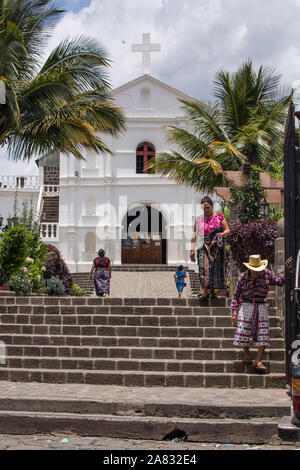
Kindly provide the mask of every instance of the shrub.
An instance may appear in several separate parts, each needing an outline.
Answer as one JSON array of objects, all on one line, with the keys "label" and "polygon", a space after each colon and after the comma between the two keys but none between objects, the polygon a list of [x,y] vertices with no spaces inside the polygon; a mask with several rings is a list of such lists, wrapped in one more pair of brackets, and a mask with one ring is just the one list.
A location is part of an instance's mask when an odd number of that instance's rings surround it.
[{"label": "shrub", "polygon": [[18,273],[11,276],[8,284],[11,289],[14,290],[17,295],[21,295],[25,296],[32,292],[32,284],[31,280],[27,274],[28,273],[21,272],[23,273]]},{"label": "shrub", "polygon": [[8,285],[2,284],[4,285],[0,285],[0,291],[10,291],[10,287]]},{"label": "shrub", "polygon": [[76,296],[82,296],[86,295],[86,292],[81,287],[76,284],[73,284],[73,294]]},{"label": "shrub", "polygon": [[45,291],[49,296],[53,295],[56,296],[63,295],[65,291],[65,288],[62,282],[58,277],[54,276],[52,276],[50,280],[48,282],[47,289],[46,287]]},{"label": "shrub", "polygon": [[59,278],[62,282],[64,286],[66,293],[71,294],[73,290],[73,280],[68,268],[62,257],[60,252],[57,248],[52,245],[47,245],[47,251],[49,256],[46,262],[46,268],[51,274],[51,276],[55,276]]},{"label": "shrub", "polygon": [[269,209],[269,215],[267,218],[268,221],[273,221],[277,222],[284,216],[284,212],[283,209],[279,209],[275,206],[270,206]]},{"label": "shrub", "polygon": [[250,254],[260,254],[262,259],[268,259],[270,264],[274,264],[275,245],[275,241],[277,237],[277,226],[276,222],[269,222],[265,220],[259,221],[253,221],[246,224],[236,223],[231,227],[231,231],[227,239],[231,249],[231,256],[240,270],[245,271],[247,267],[243,266],[243,262],[248,262]]},{"label": "shrub", "polygon": [[261,219],[262,216],[261,211],[261,201],[265,196],[265,192],[256,174],[252,174],[251,178],[241,187],[237,187],[235,184],[231,185],[232,195],[231,200],[227,202],[222,203],[223,208],[229,207],[230,208],[235,208],[236,213],[240,222],[244,222],[245,223],[256,220]]},{"label": "shrub", "polygon": [[25,226],[20,224],[13,227],[9,227],[4,233],[2,239],[0,243],[0,262],[7,277],[9,279],[11,275],[16,274],[19,268],[23,265],[27,255],[28,251],[28,232]]}]

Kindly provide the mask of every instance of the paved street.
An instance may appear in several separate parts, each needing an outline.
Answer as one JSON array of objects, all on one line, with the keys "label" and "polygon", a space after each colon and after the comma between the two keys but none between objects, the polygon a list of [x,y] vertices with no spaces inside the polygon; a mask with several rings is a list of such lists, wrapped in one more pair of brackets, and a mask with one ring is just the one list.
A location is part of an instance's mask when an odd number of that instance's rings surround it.
[{"label": "paved street", "polygon": [[195,450],[199,451],[208,450],[246,450],[250,451],[259,450],[300,450],[300,441],[298,444],[290,443],[281,443],[277,442],[271,445],[251,445],[245,444],[241,445],[237,445],[222,443],[203,443],[183,442],[140,440],[126,440],[97,437],[83,437],[71,434],[27,435],[29,436],[17,435],[6,435],[0,434],[0,450],[100,450],[98,451],[112,450],[135,451],[139,450],[180,451]]}]

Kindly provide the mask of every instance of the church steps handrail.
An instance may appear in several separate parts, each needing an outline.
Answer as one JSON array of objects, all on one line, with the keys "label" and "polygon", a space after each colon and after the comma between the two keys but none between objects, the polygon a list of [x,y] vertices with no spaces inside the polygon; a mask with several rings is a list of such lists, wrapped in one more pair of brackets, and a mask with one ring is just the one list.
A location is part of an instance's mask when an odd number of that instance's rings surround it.
[{"label": "church steps handrail", "polygon": [[41,186],[39,191],[38,204],[37,202],[36,216],[38,220],[40,220],[42,213],[41,215],[42,210],[43,200],[43,186]]}]

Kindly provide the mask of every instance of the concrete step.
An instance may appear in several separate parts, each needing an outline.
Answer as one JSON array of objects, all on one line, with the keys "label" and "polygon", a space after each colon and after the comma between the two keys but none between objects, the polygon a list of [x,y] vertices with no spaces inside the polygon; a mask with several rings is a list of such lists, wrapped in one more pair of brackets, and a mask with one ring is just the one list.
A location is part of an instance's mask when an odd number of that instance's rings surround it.
[{"label": "concrete step", "polygon": [[[157,359],[99,358],[90,358],[82,357],[78,358],[62,357],[33,356],[29,357],[11,356],[7,356],[5,365],[0,365],[0,369],[8,368],[39,369],[73,369],[95,370],[130,371],[181,372],[226,373],[246,374],[255,372],[253,365],[246,365],[239,361],[227,361],[221,360],[217,361],[209,360],[201,360]],[[281,361],[264,361],[267,368],[267,373],[285,373],[285,364]]]},{"label": "concrete step", "polygon": [[193,387],[208,388],[212,387],[221,388],[284,388],[285,384],[285,374],[281,373],[259,374],[216,373],[210,372],[166,372],[125,370],[121,371],[105,370],[67,369],[52,369],[28,368],[24,369],[18,368],[6,368],[0,367],[0,380],[15,382],[35,382],[42,383],[75,384],[112,385],[135,387],[149,387],[153,386],[168,387]]},{"label": "concrete step", "polygon": [[[155,264],[128,264],[116,265],[112,264],[112,271],[130,272],[134,271],[139,272],[160,271],[162,272],[169,271],[175,272],[178,266],[178,265]],[[75,280],[81,279],[85,280],[89,278],[90,272],[83,273],[74,273],[73,275]],[[184,267],[185,271],[189,271],[189,267]]]},{"label": "concrete step", "polygon": [[[83,335],[81,330],[77,328],[68,334],[62,334],[60,328],[56,326],[49,326],[49,334],[35,334],[29,333],[19,334],[13,333],[0,335],[0,340],[5,342],[8,345],[23,346],[27,345],[46,346],[50,345],[63,346],[81,346],[104,347],[126,347],[149,348],[192,348],[205,349],[209,348],[218,349],[232,349],[233,343],[233,338],[199,338],[190,336],[186,338],[168,337],[160,337],[114,336],[105,336],[100,333],[95,336],[91,335]],[[270,348],[284,350],[284,340],[281,338],[270,338]]]},{"label": "concrete step", "polygon": [[[188,307],[209,308],[225,307],[230,308],[231,303],[231,299],[220,297],[213,299],[202,300],[198,299],[182,298],[159,298],[154,297],[148,298],[138,297],[134,298],[100,297],[89,297],[85,296],[81,297],[61,296],[35,296],[27,297],[17,296],[12,292],[4,292],[0,291],[0,313],[6,313],[5,307],[10,305],[11,309],[8,313],[18,313],[18,311],[14,311],[12,307],[19,306],[28,306],[32,305],[37,306],[71,306],[88,305],[101,306],[99,305],[126,306],[163,307],[184,306]],[[275,299],[272,297],[268,298],[268,307],[275,307]]]},{"label": "concrete step", "polygon": [[[214,315],[156,315],[142,315],[115,313],[117,314],[96,313],[92,314],[61,314],[58,312],[55,314],[37,314],[39,313],[24,314],[20,313],[16,314],[2,314],[1,319],[2,325],[14,325],[18,326],[23,325],[69,325],[92,326],[98,325],[129,326],[152,326],[163,327],[167,326],[182,327],[199,327],[232,328],[232,320],[231,315],[222,316]],[[280,328],[280,319],[276,316],[269,316],[270,328]]]},{"label": "concrete step", "polygon": [[242,419],[238,420],[230,419],[228,421],[215,419],[170,418],[148,417],[135,417],[129,416],[117,417],[113,415],[80,415],[73,413],[53,413],[11,412],[0,412],[0,433],[11,434],[62,433],[71,431],[78,435],[121,438],[119,439],[139,439],[162,440],[175,431],[182,430],[188,437],[189,441],[200,442],[220,442],[256,444],[272,442],[277,433],[278,418],[270,418],[247,420]]},{"label": "concrete step", "polygon": [[[114,336],[118,337],[122,336],[131,337],[162,338],[166,337],[177,338],[234,338],[236,327],[199,327],[191,325],[189,327],[185,326],[136,326],[137,325],[125,326],[120,324],[118,317],[113,317],[116,321],[109,325],[72,325],[61,325],[61,319],[58,315],[57,317],[51,316],[48,324],[1,324],[1,335],[10,334],[23,334],[44,335],[59,334],[67,336],[71,335],[90,336]],[[271,334],[273,339],[282,338],[282,329],[277,327],[271,327]],[[187,319],[189,320],[191,324],[191,319]]]},{"label": "concrete step", "polygon": [[271,441],[277,434],[277,426],[282,416],[290,413],[290,399],[282,389],[238,389],[159,387],[150,388],[76,384],[0,382],[0,432],[6,434],[30,434],[56,432],[73,432],[78,434],[99,436],[162,440],[169,437],[172,432],[180,430],[185,434],[188,441],[262,444]]},{"label": "concrete step", "polygon": [[[221,350],[217,349],[177,348],[163,348],[105,347],[95,347],[85,346],[79,347],[73,346],[17,346],[6,344],[6,352],[8,357],[19,356],[28,358],[34,356],[43,357],[92,358],[145,359],[166,359],[206,361],[212,360],[219,361],[242,361],[242,352],[236,348]],[[284,361],[285,352],[281,349],[267,349],[264,354],[265,360]]]}]

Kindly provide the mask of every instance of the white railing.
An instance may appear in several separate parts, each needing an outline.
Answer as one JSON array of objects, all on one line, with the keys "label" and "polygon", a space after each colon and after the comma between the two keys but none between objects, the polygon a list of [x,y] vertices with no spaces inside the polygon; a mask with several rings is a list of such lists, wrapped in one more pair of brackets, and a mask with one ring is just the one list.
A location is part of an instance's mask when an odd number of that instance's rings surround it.
[{"label": "white railing", "polygon": [[41,236],[42,240],[46,242],[49,241],[58,241],[59,239],[59,224],[57,223],[42,223],[41,226]]},{"label": "white railing", "polygon": [[2,175],[4,176],[0,176],[0,190],[1,188],[14,189],[39,189],[41,184],[41,180],[40,176],[29,176],[7,175]]},{"label": "white railing", "polygon": [[39,221],[41,218],[42,213],[43,199],[43,186],[40,187],[40,188],[38,200],[36,212],[36,216]]},{"label": "white railing", "polygon": [[43,189],[44,196],[48,196],[52,197],[59,196],[59,185],[45,185],[44,184]]}]

